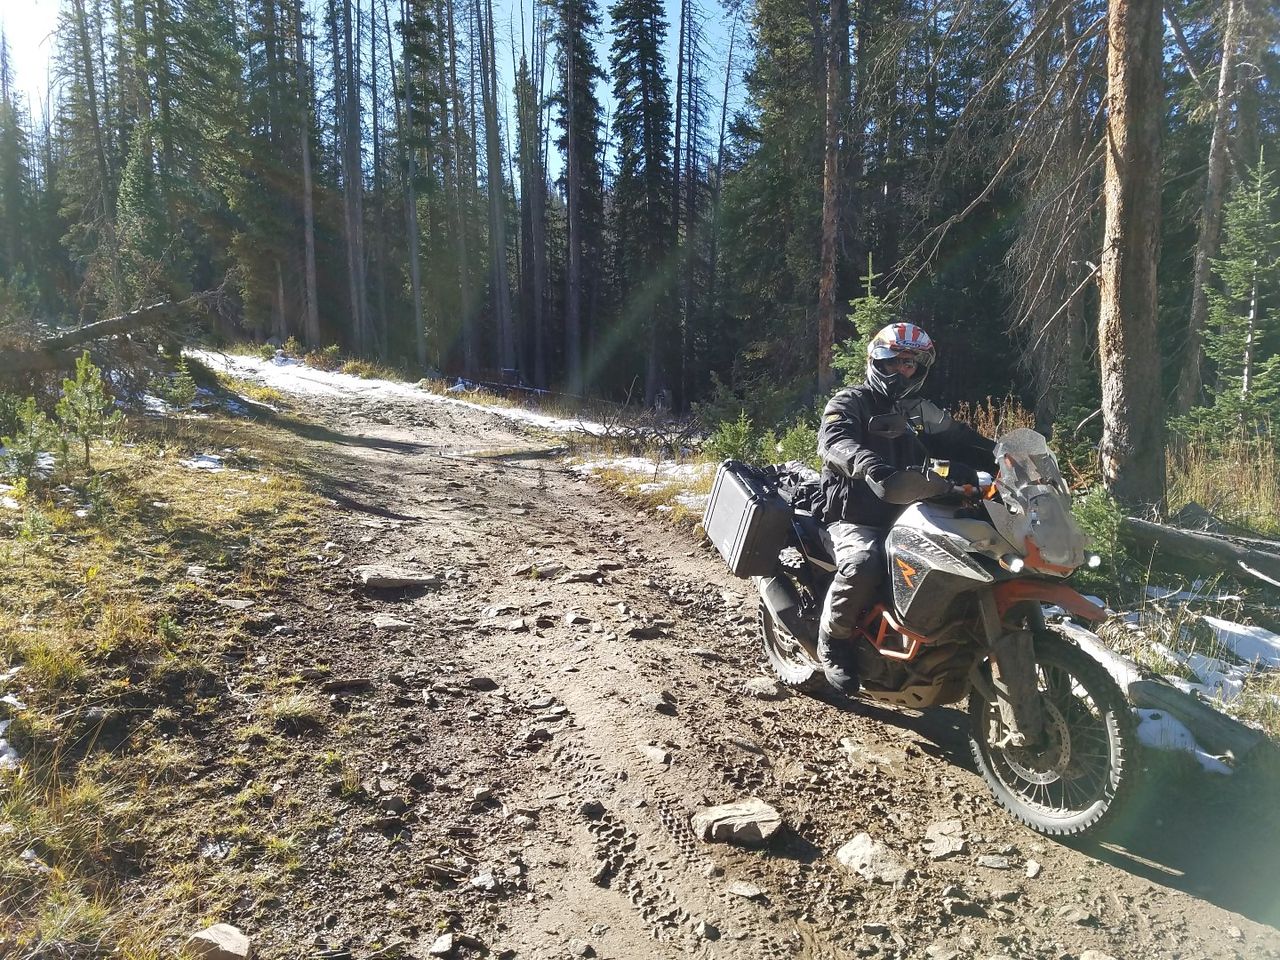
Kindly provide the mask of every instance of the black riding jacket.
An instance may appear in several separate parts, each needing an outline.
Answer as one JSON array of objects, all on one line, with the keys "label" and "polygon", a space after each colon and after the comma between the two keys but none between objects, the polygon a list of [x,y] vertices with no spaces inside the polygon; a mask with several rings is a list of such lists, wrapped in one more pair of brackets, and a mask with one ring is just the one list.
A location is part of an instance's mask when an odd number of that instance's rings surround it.
[{"label": "black riding jacket", "polygon": [[[994,443],[925,399],[913,398],[891,401],[865,383],[838,391],[826,405],[819,431],[818,452],[823,462],[822,477],[823,520],[828,523],[838,521],[888,527],[904,507],[883,501],[866,482],[869,477],[879,487],[898,470],[926,464],[930,457],[955,460],[978,470],[994,471]],[[894,439],[870,434],[868,420],[877,415],[896,412],[906,417],[914,429]]]}]

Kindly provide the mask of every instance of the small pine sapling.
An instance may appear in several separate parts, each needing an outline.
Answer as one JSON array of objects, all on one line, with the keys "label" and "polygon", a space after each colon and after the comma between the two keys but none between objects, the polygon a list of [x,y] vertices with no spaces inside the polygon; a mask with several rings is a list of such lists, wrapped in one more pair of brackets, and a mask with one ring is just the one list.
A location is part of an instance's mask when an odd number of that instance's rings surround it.
[{"label": "small pine sapling", "polygon": [[65,431],[83,444],[85,471],[91,474],[90,445],[92,439],[104,437],[123,420],[122,414],[114,408],[114,404],[104,385],[100,371],[91,361],[86,350],[76,362],[76,378],[63,380],[63,395],[56,406],[56,413]]},{"label": "small pine sapling", "polygon": [[4,472],[23,481],[36,480],[36,471],[41,453],[49,452],[57,437],[57,429],[37,406],[34,398],[28,397],[14,404],[14,431],[12,435],[0,437],[0,444],[5,450],[3,461]]}]

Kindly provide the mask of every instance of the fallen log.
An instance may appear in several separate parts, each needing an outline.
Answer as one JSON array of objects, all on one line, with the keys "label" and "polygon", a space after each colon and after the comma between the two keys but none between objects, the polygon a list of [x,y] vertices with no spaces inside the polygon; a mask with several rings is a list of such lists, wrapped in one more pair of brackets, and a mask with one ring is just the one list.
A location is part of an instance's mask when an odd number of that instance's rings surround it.
[{"label": "fallen log", "polygon": [[1212,564],[1229,567],[1231,572],[1241,572],[1271,584],[1280,581],[1280,543],[1275,543],[1276,551],[1264,549],[1273,542],[1253,539],[1248,546],[1222,535],[1187,530],[1126,516],[1123,523],[1125,537],[1140,548],[1149,549],[1181,561],[1200,564]]},{"label": "fallen log", "polygon": [[1261,744],[1268,742],[1264,734],[1222,713],[1198,697],[1182,691],[1166,681],[1152,677],[1131,659],[1112,650],[1097,635],[1070,622],[1054,625],[1074,640],[1109,672],[1135,707],[1162,710],[1184,724],[1203,749],[1217,756],[1229,756],[1240,762]]},{"label": "fallen log", "polygon": [[74,348],[87,343],[169,321],[197,306],[203,305],[210,294],[195,294],[181,301],[166,301],[139,308],[119,316],[106,319],[57,334],[38,343],[29,349],[0,352],[0,376],[43,372],[74,367],[77,354]]}]

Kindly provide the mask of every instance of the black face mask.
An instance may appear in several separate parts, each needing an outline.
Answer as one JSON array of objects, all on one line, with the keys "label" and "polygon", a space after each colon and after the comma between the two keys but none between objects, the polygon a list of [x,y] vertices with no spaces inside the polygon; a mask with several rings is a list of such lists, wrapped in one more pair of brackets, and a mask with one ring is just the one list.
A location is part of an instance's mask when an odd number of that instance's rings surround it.
[{"label": "black face mask", "polygon": [[904,376],[899,370],[887,371],[882,368],[879,362],[869,361],[867,367],[867,383],[878,393],[890,400],[902,399],[918,392],[926,376],[927,368],[920,365],[910,377]]}]

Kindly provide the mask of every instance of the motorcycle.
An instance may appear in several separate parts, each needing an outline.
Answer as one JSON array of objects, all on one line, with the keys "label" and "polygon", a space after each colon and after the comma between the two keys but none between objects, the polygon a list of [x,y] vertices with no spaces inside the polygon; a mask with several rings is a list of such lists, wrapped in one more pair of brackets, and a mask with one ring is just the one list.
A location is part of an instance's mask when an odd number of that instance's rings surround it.
[{"label": "motorcycle", "polygon": [[[924,708],[968,701],[970,745],[975,763],[998,801],[1014,816],[1043,835],[1066,836],[1096,829],[1116,812],[1131,788],[1137,748],[1136,724],[1125,695],[1105,669],[1045,619],[1045,604],[1085,621],[1102,621],[1105,612],[1064,582],[1079,566],[1097,564],[1070,512],[1070,492],[1043,435],[1020,428],[1001,436],[994,451],[999,473],[948,485],[945,493],[907,504],[885,537],[887,576],[880,600],[862,616],[855,640],[863,696],[898,706]],[[813,693],[826,685],[816,653],[820,610],[836,569],[829,536],[804,504],[816,501],[817,473],[798,464],[761,470],[729,460],[719,468],[703,526],[735,574],[752,578],[760,594],[760,632],[768,661],[784,683]],[[893,413],[872,419],[870,429],[888,437],[913,429],[905,418]],[[952,473],[949,464],[934,462],[934,476]],[[901,503],[913,498],[913,491],[898,491]]]}]

